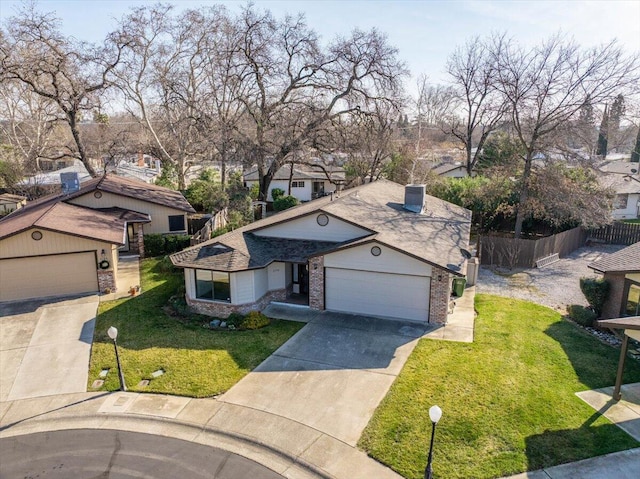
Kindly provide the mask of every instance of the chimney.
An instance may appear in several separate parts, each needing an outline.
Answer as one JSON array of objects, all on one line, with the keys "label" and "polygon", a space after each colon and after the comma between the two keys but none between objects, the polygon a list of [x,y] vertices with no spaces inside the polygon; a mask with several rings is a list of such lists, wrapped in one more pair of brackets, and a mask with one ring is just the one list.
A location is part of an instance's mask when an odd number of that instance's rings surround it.
[{"label": "chimney", "polygon": [[145,167],[144,154],[141,152],[139,152],[138,155],[138,161],[137,166],[140,167]]},{"label": "chimney", "polygon": [[424,211],[426,186],[424,184],[420,185],[413,184],[405,186],[405,194],[404,209],[420,214]]}]

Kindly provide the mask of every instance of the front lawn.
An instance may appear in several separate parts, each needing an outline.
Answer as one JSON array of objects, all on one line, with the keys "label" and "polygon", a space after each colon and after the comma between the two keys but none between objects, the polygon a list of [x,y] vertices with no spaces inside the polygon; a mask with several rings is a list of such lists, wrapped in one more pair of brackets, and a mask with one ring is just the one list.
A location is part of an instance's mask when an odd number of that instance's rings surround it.
[{"label": "front lawn", "polygon": [[[262,329],[251,331],[215,331],[202,327],[202,321],[181,321],[167,315],[162,309],[167,303],[168,298],[180,288],[184,280],[182,274],[163,272],[162,263],[156,259],[147,259],[142,261],[141,272],[142,294],[133,298],[101,303],[97,317],[91,356],[89,376],[89,390],[102,369],[112,368],[101,390],[117,390],[119,386],[113,344],[106,332],[111,325],[118,328],[118,347],[127,385],[130,390],[200,397],[212,396],[226,391],[267,357],[301,328],[303,324],[284,321],[276,321]],[[166,374],[151,380],[147,387],[140,389],[136,387],[142,379],[151,379],[151,374],[162,368]]]},{"label": "front lawn", "polygon": [[622,220],[623,223],[634,224],[640,224],[640,219],[628,219],[626,220]]},{"label": "front lawn", "polygon": [[[527,302],[494,296],[478,295],[476,301],[475,343],[469,344],[422,339],[419,343],[364,432],[359,445],[377,460],[388,465],[407,478],[422,479],[426,463],[431,431],[428,409],[436,403],[443,409],[443,416],[437,428],[434,458],[434,476],[441,478],[494,478],[640,446],[640,444],[595,411],[574,394],[579,391],[614,385],[619,350],[603,344],[550,309]],[[636,361],[628,360],[624,382],[640,382],[640,367]]]}]

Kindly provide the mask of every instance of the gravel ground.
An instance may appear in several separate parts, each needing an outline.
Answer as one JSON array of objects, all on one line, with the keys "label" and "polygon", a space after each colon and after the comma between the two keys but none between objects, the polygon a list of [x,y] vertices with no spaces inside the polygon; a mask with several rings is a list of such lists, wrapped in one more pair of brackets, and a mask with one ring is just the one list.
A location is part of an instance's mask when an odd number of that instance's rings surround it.
[{"label": "gravel ground", "polygon": [[562,312],[566,312],[566,306],[570,304],[588,305],[579,287],[579,278],[584,277],[599,277],[596,273],[587,267],[587,265],[623,248],[625,246],[613,245],[596,245],[583,247],[557,262],[541,268],[511,270],[485,266],[481,266],[476,288],[476,292],[498,295],[526,300],[550,307]]}]

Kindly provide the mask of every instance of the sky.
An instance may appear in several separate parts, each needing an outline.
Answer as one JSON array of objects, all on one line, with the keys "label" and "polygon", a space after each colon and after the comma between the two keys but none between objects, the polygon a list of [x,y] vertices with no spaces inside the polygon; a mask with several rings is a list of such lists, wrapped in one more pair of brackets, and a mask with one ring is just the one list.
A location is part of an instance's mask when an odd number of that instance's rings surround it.
[{"label": "sky", "polygon": [[[387,34],[391,44],[398,48],[400,57],[407,65],[413,76],[407,85],[411,91],[417,75],[426,74],[433,83],[446,83],[445,65],[448,57],[455,48],[473,37],[503,31],[526,46],[532,46],[560,31],[587,48],[616,38],[627,52],[640,52],[640,0],[579,1],[551,0],[524,1],[504,0],[297,0],[253,0],[256,7],[270,10],[277,18],[288,14],[304,13],[308,24],[327,42],[337,35],[348,35],[353,28],[368,29],[375,28]],[[78,39],[92,42],[101,41],[123,15],[133,6],[156,2],[135,0],[39,0],[38,5],[41,10],[54,11],[62,21],[63,32]],[[247,2],[241,1],[175,0],[163,3],[173,3],[178,10],[223,2],[231,10],[239,10]],[[15,13],[21,2],[13,0],[0,0],[0,20],[4,21]]]}]

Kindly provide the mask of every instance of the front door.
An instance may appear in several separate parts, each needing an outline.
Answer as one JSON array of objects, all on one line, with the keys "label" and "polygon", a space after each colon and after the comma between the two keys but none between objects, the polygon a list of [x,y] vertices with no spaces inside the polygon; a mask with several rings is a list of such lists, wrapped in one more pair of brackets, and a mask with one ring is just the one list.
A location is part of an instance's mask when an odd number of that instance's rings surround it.
[{"label": "front door", "polygon": [[309,285],[308,264],[292,264],[293,272],[292,270],[293,293],[307,295],[309,290]]}]

